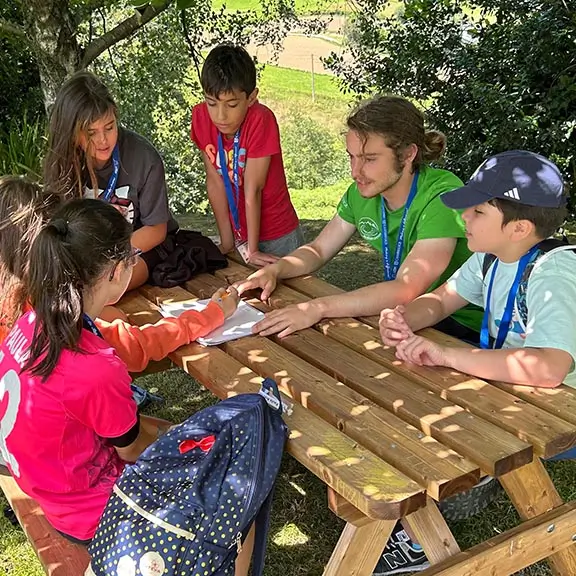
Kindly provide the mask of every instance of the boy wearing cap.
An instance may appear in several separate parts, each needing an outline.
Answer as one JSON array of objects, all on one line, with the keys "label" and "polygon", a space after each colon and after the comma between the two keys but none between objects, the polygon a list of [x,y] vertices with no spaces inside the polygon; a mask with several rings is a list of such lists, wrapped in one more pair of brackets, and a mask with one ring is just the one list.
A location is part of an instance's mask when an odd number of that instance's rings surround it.
[{"label": "boy wearing cap", "polygon": [[[381,312],[380,331],[384,344],[396,347],[396,356],[401,360],[419,365],[448,367],[480,378],[530,386],[555,387],[563,383],[576,388],[575,360],[576,356],[576,259],[571,246],[566,245],[544,252],[540,243],[555,232],[566,217],[566,196],[562,177],[557,167],[546,158],[527,151],[510,151],[492,156],[482,164],[464,187],[443,194],[442,201],[452,209],[463,209],[468,246],[475,254],[446,282],[432,293],[423,295],[404,307]],[[433,325],[468,303],[484,307],[480,349],[441,345],[413,333],[418,330]],[[486,253],[494,256],[487,267]]]}]

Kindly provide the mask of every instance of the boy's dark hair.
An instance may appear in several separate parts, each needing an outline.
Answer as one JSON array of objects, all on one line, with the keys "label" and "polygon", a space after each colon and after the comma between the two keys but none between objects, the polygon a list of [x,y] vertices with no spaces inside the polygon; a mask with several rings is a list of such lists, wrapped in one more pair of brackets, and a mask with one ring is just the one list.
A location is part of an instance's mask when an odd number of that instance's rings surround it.
[{"label": "boy's dark hair", "polygon": [[47,193],[38,184],[20,176],[2,176],[0,180],[0,292],[2,300],[0,304],[0,323],[9,328],[24,311],[27,295],[24,284],[28,268],[30,246],[59,202],[59,197]]},{"label": "boy's dark hair", "polygon": [[110,264],[127,260],[132,254],[130,240],[132,228],[125,218],[109,203],[94,199],[75,199],[62,206],[35,239],[30,250],[30,268],[27,281],[29,298],[36,315],[36,320],[29,358],[23,368],[35,375],[48,377],[55,367],[63,350],[77,351],[83,323],[84,292],[96,283]]},{"label": "boy's dark hair", "polygon": [[399,173],[404,167],[404,155],[407,148],[412,144],[417,145],[418,151],[413,161],[413,172],[423,164],[439,159],[445,151],[446,145],[446,136],[441,132],[433,130],[425,131],[423,114],[409,101],[401,97],[390,95],[380,95],[359,104],[357,108],[350,114],[347,120],[347,127],[360,135],[364,142],[372,133],[383,137],[387,145],[394,151],[396,158],[396,168]]},{"label": "boy's dark hair", "polygon": [[237,90],[242,91],[248,96],[255,90],[257,76],[255,63],[246,50],[242,47],[230,44],[221,44],[212,49],[206,58],[201,73],[201,85],[205,94],[218,99],[220,94]]},{"label": "boy's dark hair", "polygon": [[83,194],[83,171],[87,170],[94,190],[98,190],[97,181],[90,157],[84,153],[79,144],[79,136],[88,126],[110,113],[117,117],[118,111],[114,100],[106,85],[95,75],[87,71],[80,71],[69,78],[59,90],[50,116],[48,148],[44,164],[44,184],[52,190],[65,196],[81,198]]},{"label": "boy's dark hair", "polygon": [[567,215],[567,208],[563,206],[559,207],[549,207],[531,206],[500,198],[493,198],[487,202],[497,208],[503,214],[502,227],[508,223],[519,220],[528,220],[534,224],[536,234],[540,239],[545,239],[553,235],[564,222]]}]

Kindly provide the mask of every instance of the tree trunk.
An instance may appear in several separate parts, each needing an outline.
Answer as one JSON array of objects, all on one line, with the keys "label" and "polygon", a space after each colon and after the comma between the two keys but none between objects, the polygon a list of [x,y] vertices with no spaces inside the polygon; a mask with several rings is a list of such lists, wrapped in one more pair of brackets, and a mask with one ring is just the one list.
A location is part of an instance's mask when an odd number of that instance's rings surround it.
[{"label": "tree trunk", "polygon": [[79,69],[82,56],[82,51],[76,39],[77,27],[70,10],[68,0],[23,0],[22,9],[29,41],[38,63],[42,88],[47,112],[51,109],[58,91],[65,79]]}]

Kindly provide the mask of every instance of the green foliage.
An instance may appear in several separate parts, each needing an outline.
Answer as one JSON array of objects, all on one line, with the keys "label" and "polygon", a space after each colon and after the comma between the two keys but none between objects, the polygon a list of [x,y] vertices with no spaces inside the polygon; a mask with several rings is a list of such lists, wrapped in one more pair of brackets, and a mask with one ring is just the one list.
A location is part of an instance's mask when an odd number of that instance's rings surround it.
[{"label": "green foliage", "polygon": [[340,140],[332,135],[316,122],[307,116],[297,113],[291,117],[282,130],[282,143],[285,169],[289,187],[294,188],[313,188],[331,185],[345,177],[348,171],[344,148]]},{"label": "green foliage", "polygon": [[0,175],[17,174],[26,175],[32,179],[40,180],[42,171],[41,166],[44,149],[46,143],[44,123],[43,119],[31,119],[26,111],[21,120],[13,120],[7,130],[0,132]]},{"label": "green foliage", "polygon": [[571,183],[576,181],[576,121],[576,68],[574,62],[576,46],[576,11],[573,3],[529,0],[473,0],[465,4],[457,0],[406,0],[404,12],[393,16],[382,16],[383,4],[380,0],[359,0],[354,33],[348,40],[354,62],[348,63],[335,55],[328,64],[339,74],[346,89],[362,94],[378,91],[398,93],[427,105],[431,124],[447,133],[449,148],[448,164],[466,179],[487,155],[513,148],[529,149],[548,156],[558,163]]},{"label": "green foliage", "polygon": [[[33,117],[44,115],[43,97],[40,85],[39,72],[31,52],[15,37],[7,35],[0,38],[0,76],[2,88],[0,92],[0,131],[7,131],[13,121],[20,119],[26,110]],[[0,18],[18,24],[22,24],[22,15],[19,3],[14,0],[4,0],[0,6]]]}]

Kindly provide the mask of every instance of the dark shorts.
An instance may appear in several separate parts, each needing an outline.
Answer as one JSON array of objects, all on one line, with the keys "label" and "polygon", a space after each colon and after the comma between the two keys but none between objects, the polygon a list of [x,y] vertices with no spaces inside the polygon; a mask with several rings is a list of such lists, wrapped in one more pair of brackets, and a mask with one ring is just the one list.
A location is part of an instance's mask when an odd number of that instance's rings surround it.
[{"label": "dark shorts", "polygon": [[468,343],[477,347],[479,346],[480,338],[479,333],[459,323],[451,317],[448,317],[433,326],[433,328],[458,339]]}]

